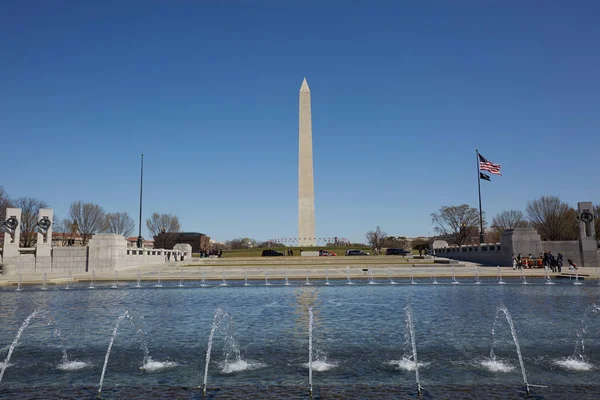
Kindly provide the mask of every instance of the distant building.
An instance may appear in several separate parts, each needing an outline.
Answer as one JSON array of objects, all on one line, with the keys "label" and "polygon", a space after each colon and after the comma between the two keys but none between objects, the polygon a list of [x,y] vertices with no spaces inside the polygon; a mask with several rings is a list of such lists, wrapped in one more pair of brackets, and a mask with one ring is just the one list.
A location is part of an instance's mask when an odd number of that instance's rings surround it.
[{"label": "distant building", "polygon": [[71,233],[57,232],[53,231],[52,234],[52,246],[60,247],[75,246],[81,246],[83,243],[81,236],[77,233]]},{"label": "distant building", "polygon": [[[132,236],[134,237],[127,237],[128,247],[133,247],[137,248],[137,241],[138,237],[136,236]],[[154,241],[152,240],[146,240],[142,237],[142,247],[150,249],[154,248]]]}]

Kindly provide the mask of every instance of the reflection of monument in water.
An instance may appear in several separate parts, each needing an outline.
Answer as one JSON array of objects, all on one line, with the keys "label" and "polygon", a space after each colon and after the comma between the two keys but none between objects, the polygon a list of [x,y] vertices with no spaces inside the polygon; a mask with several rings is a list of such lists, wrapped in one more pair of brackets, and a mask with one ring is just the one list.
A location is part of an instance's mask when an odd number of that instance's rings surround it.
[{"label": "reflection of monument in water", "polygon": [[311,98],[310,89],[305,78],[301,85],[299,96],[299,160],[298,183],[298,246],[316,246],[315,216],[314,193],[313,156],[312,133]]},{"label": "reflection of monument in water", "polygon": [[306,333],[309,319],[309,315],[308,311],[309,307],[313,307],[314,318],[315,322],[319,320],[318,306],[320,302],[318,296],[318,290],[314,287],[309,286],[307,287],[300,287],[294,290],[294,311],[295,317],[294,334],[297,338],[304,339],[306,338]]}]

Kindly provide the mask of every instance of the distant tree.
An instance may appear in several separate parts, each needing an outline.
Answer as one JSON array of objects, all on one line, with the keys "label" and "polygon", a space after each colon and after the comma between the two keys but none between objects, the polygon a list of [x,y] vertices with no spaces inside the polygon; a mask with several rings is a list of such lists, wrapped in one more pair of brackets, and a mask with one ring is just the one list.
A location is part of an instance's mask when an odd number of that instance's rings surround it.
[{"label": "distant tree", "polygon": [[39,211],[42,208],[47,208],[48,204],[44,201],[28,197],[21,197],[14,201],[14,206],[21,209],[21,215],[20,228],[21,232],[20,237],[20,246],[26,248],[34,247],[37,242],[37,227]]},{"label": "distant tree", "polygon": [[566,203],[561,201],[559,197],[555,196],[543,196],[529,202],[526,209],[528,217],[534,227],[540,235],[543,240],[552,241],[577,240],[579,235],[578,223],[576,217],[576,211]]},{"label": "distant tree", "polygon": [[424,251],[427,249],[429,249],[429,240],[427,239],[414,239],[412,243],[412,248],[415,250],[419,250]]},{"label": "distant tree", "polygon": [[211,248],[217,250],[228,250],[228,249],[225,243],[219,242],[215,242],[211,244]]},{"label": "distant tree", "polygon": [[491,228],[491,232],[486,232],[486,236],[491,239],[487,239],[486,242],[490,240],[494,243],[499,242],[502,235],[505,230],[519,228],[526,228],[529,224],[523,212],[519,210],[504,210],[496,215],[493,219]]},{"label": "distant tree", "polygon": [[[228,241],[226,243],[227,248],[232,250],[241,249],[246,249],[250,248],[257,247],[258,241],[251,238],[246,237],[242,238],[235,238]],[[282,247],[284,245],[277,243],[272,246]]]},{"label": "distant tree", "polygon": [[274,248],[272,247],[282,248],[289,247],[285,244],[281,243],[276,243],[268,241],[258,242],[260,241],[255,241],[255,243],[256,243],[254,247],[263,248],[270,248],[268,247]]},{"label": "distant tree", "polygon": [[375,231],[370,231],[366,233],[366,238],[373,251],[374,255],[381,251],[383,244],[384,240],[387,235],[378,225]]},{"label": "distant tree", "polygon": [[[477,237],[479,222],[479,211],[475,208],[471,207],[466,204],[458,206],[444,206],[440,208],[439,212],[431,214],[433,224],[435,225],[434,230],[445,240],[452,244],[463,245],[474,241],[472,237]],[[485,216],[484,218],[484,227],[485,225]]]},{"label": "distant tree", "polygon": [[103,232],[120,234],[127,238],[132,234],[135,228],[135,223],[133,219],[125,212],[118,212],[114,213],[110,213],[106,214],[104,223]]},{"label": "distant tree", "polygon": [[53,224],[53,231],[61,235],[55,235],[60,238],[60,242],[62,246],[67,246],[70,239],[74,239],[77,229],[73,221],[68,218],[60,219],[57,218]]},{"label": "distant tree", "polygon": [[92,236],[102,230],[105,222],[105,213],[102,207],[93,203],[85,203],[81,201],[76,201],[71,204],[69,210],[69,219],[73,222],[76,232],[81,236],[82,245],[87,245]]},{"label": "distant tree", "polygon": [[394,248],[409,249],[410,245],[409,240],[405,237],[400,237],[388,236],[384,238],[384,239],[382,247],[389,248]]},{"label": "distant tree", "polygon": [[497,227],[503,230],[527,227],[528,223],[523,212],[519,210],[504,210],[496,215],[493,219],[492,223],[492,227]]},{"label": "distant tree", "polygon": [[1,185],[0,188],[0,233],[4,232],[4,226],[3,224],[6,219],[6,208],[12,207],[12,203],[8,196],[8,195],[5,190]]},{"label": "distant tree", "polygon": [[178,236],[181,229],[178,217],[172,214],[165,214],[153,213],[151,217],[147,219],[146,224],[148,229],[154,237],[154,247],[159,248],[172,249],[177,240]]}]

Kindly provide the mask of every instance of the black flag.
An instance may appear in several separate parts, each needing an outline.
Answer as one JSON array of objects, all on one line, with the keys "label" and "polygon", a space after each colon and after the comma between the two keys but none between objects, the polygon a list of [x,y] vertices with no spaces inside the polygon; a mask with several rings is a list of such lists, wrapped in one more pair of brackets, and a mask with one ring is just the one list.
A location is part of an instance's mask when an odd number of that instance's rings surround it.
[{"label": "black flag", "polygon": [[490,176],[485,174],[481,172],[480,173],[480,179],[487,180],[487,181],[491,181],[490,178]]}]

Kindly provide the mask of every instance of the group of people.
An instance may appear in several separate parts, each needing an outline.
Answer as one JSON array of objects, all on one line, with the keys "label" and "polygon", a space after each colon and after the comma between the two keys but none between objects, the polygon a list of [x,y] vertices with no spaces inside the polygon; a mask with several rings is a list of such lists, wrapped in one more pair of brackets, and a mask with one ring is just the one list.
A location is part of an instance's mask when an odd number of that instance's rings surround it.
[{"label": "group of people", "polygon": [[[555,273],[561,273],[563,265],[563,255],[559,252],[555,258],[551,251],[545,251],[537,257],[534,256],[530,253],[527,257],[523,257],[520,252],[516,257],[512,253],[512,258],[513,270],[527,268],[542,268],[548,269]],[[567,259],[570,271],[578,269],[577,266],[572,259]]]},{"label": "group of people", "polygon": [[223,254],[223,252],[222,250],[212,249],[210,250],[201,250],[200,253],[200,257],[202,258],[206,258],[211,256],[215,256],[219,258],[221,258]]},{"label": "group of people", "polygon": [[173,261],[184,261],[185,252],[169,252],[167,251],[165,255],[165,262],[170,262],[171,260],[171,256],[173,257]]}]

